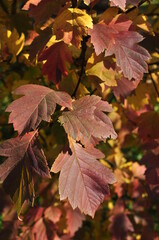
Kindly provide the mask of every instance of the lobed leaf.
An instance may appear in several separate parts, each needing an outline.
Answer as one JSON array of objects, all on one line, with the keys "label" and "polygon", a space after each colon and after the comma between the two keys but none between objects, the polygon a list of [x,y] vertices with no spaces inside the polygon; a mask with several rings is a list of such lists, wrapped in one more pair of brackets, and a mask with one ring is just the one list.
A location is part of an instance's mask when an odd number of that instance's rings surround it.
[{"label": "lobed leaf", "polygon": [[31,84],[27,84],[29,85],[24,85],[18,88],[14,91],[14,94],[20,95],[24,95],[24,96],[16,100],[10,104],[6,110],[7,112],[11,112],[10,116],[9,117],[9,123],[13,123],[14,129],[17,130],[20,135],[23,135],[31,130],[35,130],[38,126],[42,120],[49,122],[51,118],[51,116],[54,112],[56,107],[56,103],[64,107],[71,107],[71,98],[67,93],[63,92],[57,92],[49,88],[42,86]]},{"label": "lobed leaf", "polygon": [[40,55],[38,59],[40,61],[47,60],[45,64],[43,65],[42,72],[43,74],[48,76],[48,79],[52,82],[56,84],[61,80],[61,75],[62,73],[65,77],[66,76],[68,75],[66,67],[66,62],[71,63],[72,61],[72,57],[67,45],[62,41],[56,43],[50,47],[44,50]]},{"label": "lobed leaf", "polygon": [[95,212],[104,199],[105,194],[108,194],[109,192],[108,184],[114,184],[115,180],[114,176],[111,171],[95,159],[104,157],[104,154],[99,150],[92,147],[87,149],[82,147],[82,146],[71,139],[70,142],[70,148],[72,153],[70,155],[69,151],[60,153],[52,166],[51,171],[56,173],[60,171],[59,184],[59,191],[61,200],[68,199],[73,209],[78,207],[83,213],[88,214],[93,217],[94,217]]},{"label": "lobed leaf", "polygon": [[42,150],[39,142],[37,138],[37,131],[31,132],[23,136],[22,138],[18,136],[18,137],[9,140],[5,142],[0,145],[0,155],[8,158],[0,166],[0,178],[3,182],[4,188],[6,192],[10,195],[15,204],[17,210],[18,216],[20,213],[21,207],[25,200],[33,201],[33,187],[32,183],[34,174],[33,172],[37,174],[42,177],[50,177],[49,169],[47,165],[46,159]]},{"label": "lobed leaf", "polygon": [[67,134],[73,138],[74,140],[81,141],[82,144],[87,145],[96,145],[98,141],[103,140],[104,140],[109,137],[115,139],[117,135],[114,129],[111,121],[104,112],[111,112],[112,110],[111,106],[106,102],[101,100],[101,98],[97,96],[93,95],[91,96],[85,96],[73,102],[72,106],[72,110],[68,111],[62,113],[62,116],[58,117],[63,126]]},{"label": "lobed leaf", "polygon": [[91,41],[94,46],[96,54],[98,55],[105,50],[105,56],[110,56],[115,54],[116,58],[117,64],[121,69],[125,77],[126,77],[130,80],[133,78],[138,80],[143,78],[143,73],[148,71],[147,63],[146,62],[150,57],[148,51],[142,47],[137,44],[142,41],[143,37],[138,33],[134,31],[131,31],[130,27],[133,21],[128,20],[125,16],[121,15],[116,16],[113,20],[108,24],[103,21],[99,22],[100,23],[93,25],[93,29],[89,29],[89,33],[91,36]]}]

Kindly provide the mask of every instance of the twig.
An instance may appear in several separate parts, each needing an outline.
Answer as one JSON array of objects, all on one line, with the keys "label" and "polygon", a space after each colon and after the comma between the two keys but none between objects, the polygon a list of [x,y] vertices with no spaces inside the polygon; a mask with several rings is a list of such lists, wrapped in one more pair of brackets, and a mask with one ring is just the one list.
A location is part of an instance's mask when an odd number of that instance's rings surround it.
[{"label": "twig", "polygon": [[93,95],[97,90],[97,88],[95,88],[95,89],[91,91],[90,95]]},{"label": "twig", "polygon": [[126,14],[134,10],[138,7],[145,3],[147,0],[143,0],[137,5],[139,6],[134,6],[130,8],[125,12]]},{"label": "twig", "polygon": [[81,65],[81,69],[78,81],[74,91],[72,95],[73,98],[75,96],[81,81],[83,73],[84,73],[85,63],[85,55],[87,47],[86,43],[87,43],[89,37],[88,36],[84,37],[83,35],[82,47],[82,51],[81,54],[79,58],[81,58],[82,62]]}]

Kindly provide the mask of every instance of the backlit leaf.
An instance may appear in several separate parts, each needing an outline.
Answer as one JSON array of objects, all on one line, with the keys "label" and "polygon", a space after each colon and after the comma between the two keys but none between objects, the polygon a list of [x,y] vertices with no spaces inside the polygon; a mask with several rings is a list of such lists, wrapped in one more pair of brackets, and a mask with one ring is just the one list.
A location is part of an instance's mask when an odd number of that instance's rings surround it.
[{"label": "backlit leaf", "polygon": [[94,46],[96,54],[98,55],[105,50],[105,56],[110,56],[115,53],[117,64],[121,69],[125,77],[126,77],[130,80],[133,78],[138,80],[143,78],[143,73],[148,71],[146,60],[150,59],[150,56],[146,49],[145,49],[137,44],[142,41],[143,37],[138,33],[130,30],[130,25],[131,27],[132,22],[122,15],[119,15],[112,20],[108,25],[103,21],[93,26],[93,29],[89,29],[89,33],[91,36],[91,41]]},{"label": "backlit leaf", "polygon": [[111,112],[112,110],[111,106],[106,102],[101,100],[101,98],[97,96],[93,95],[91,96],[85,96],[73,102],[72,106],[72,110],[68,111],[62,113],[62,116],[58,117],[63,126],[67,134],[77,141],[81,141],[83,145],[96,145],[99,140],[104,140],[109,137],[113,138],[114,139],[117,137],[110,119],[108,117],[104,112]]},{"label": "backlit leaf", "polygon": [[66,62],[71,63],[72,61],[72,57],[67,45],[63,42],[62,41],[60,42],[56,43],[42,52],[39,57],[38,60],[40,61],[47,60],[45,64],[43,66],[42,71],[44,75],[48,75],[48,79],[54,83],[57,84],[61,79],[61,74],[63,74],[65,76],[69,75],[68,74],[66,67]]},{"label": "backlit leaf", "polygon": [[24,95],[24,96],[16,100],[10,104],[6,110],[7,112],[11,112],[10,116],[9,117],[9,123],[13,123],[15,130],[17,130],[20,135],[22,135],[29,131],[33,129],[35,130],[38,126],[42,120],[49,122],[51,118],[51,116],[54,112],[56,107],[56,103],[64,107],[71,107],[71,97],[67,94],[68,93],[55,91],[49,88],[42,86],[30,84],[26,85],[24,85],[20,87],[14,91],[14,94],[20,95]]},{"label": "backlit leaf", "polygon": [[34,196],[33,191],[33,187],[32,183],[34,174],[35,173],[42,177],[50,177],[49,170],[45,157],[40,145],[39,141],[38,141],[36,132],[31,132],[21,137],[17,137],[9,140],[5,142],[0,145],[0,155],[8,158],[0,166],[0,178],[3,182],[4,187],[6,192],[10,195],[15,204],[17,212],[19,216],[21,208],[25,200],[33,201]]},{"label": "backlit leaf", "polygon": [[70,140],[71,156],[69,151],[60,153],[52,166],[51,171],[56,173],[60,171],[59,183],[59,187],[60,199],[63,200],[67,198],[74,209],[78,207],[83,213],[88,214],[94,217],[95,212],[104,199],[105,194],[108,194],[109,192],[108,184],[111,184],[115,182],[115,178],[111,171],[95,159],[104,157],[104,154],[98,150],[94,148],[84,148],[73,140]]}]

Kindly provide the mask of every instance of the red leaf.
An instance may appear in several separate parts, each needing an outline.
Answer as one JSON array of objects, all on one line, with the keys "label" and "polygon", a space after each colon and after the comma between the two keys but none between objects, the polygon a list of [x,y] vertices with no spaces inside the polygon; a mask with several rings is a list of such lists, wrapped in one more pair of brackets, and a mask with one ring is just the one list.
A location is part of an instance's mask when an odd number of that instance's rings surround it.
[{"label": "red leaf", "polygon": [[138,80],[143,78],[143,72],[147,72],[148,69],[145,61],[151,58],[147,50],[137,44],[143,40],[143,37],[138,33],[129,29],[133,21],[128,20],[124,15],[120,15],[115,18],[108,24],[103,21],[99,23],[94,25],[93,29],[89,29],[89,33],[91,36],[91,41],[94,46],[96,54],[98,55],[105,50],[105,56],[109,56],[115,53],[117,64],[123,72],[124,76],[130,80],[133,78]]},{"label": "red leaf", "polygon": [[57,43],[56,43],[47,49],[43,51],[39,57],[39,61],[47,60],[45,64],[43,66],[42,71],[44,75],[48,75],[48,79],[52,82],[56,84],[61,80],[61,75],[62,73],[65,77],[66,76],[68,75],[66,67],[66,62],[72,63],[72,57],[70,52],[67,46],[64,42],[59,42]]},{"label": "red leaf", "polygon": [[9,117],[9,123],[13,123],[15,130],[17,130],[20,135],[23,135],[33,129],[34,130],[36,129],[42,120],[49,122],[51,118],[51,116],[54,112],[56,107],[56,104],[58,104],[65,107],[71,107],[71,97],[67,94],[68,93],[55,91],[49,88],[42,86],[30,84],[28,85],[24,85],[18,88],[14,91],[14,94],[21,95],[26,95],[16,100],[12,103],[9,106],[6,110],[7,112],[11,112],[10,116]]},{"label": "red leaf", "polygon": [[5,182],[3,184],[6,192],[9,193],[15,203],[17,209],[18,215],[19,213],[24,200],[29,199],[31,202],[33,198],[32,179],[33,181],[33,172],[37,174],[42,177],[50,177],[49,170],[47,164],[46,159],[40,145],[39,141],[38,141],[36,132],[31,132],[25,135],[21,139],[19,136],[15,138],[9,140],[1,144],[0,149],[0,155],[8,158],[0,166],[0,179]]},{"label": "red leaf", "polygon": [[95,212],[104,199],[105,194],[108,194],[109,192],[108,184],[111,184],[115,182],[115,178],[111,171],[95,159],[104,157],[104,154],[97,149],[93,148],[84,149],[81,145],[77,143],[70,139],[70,147],[72,152],[71,156],[68,150],[66,153],[62,152],[57,158],[51,169],[51,171],[56,173],[61,171],[59,179],[59,185],[60,199],[63,200],[67,198],[74,209],[78,207],[81,211],[94,217]]},{"label": "red leaf", "polygon": [[113,126],[110,120],[107,116],[107,115],[103,113],[103,111],[107,112],[111,112],[112,110],[111,106],[106,102],[101,100],[101,98],[97,96],[93,95],[91,96],[85,96],[73,102],[73,110],[71,111],[63,112],[62,116],[59,119],[61,123],[62,123],[64,127],[66,132],[74,139],[83,143],[81,144],[88,145],[96,145],[99,139],[100,140],[104,140],[109,137],[113,138],[114,139],[116,138],[116,134],[114,130]]}]

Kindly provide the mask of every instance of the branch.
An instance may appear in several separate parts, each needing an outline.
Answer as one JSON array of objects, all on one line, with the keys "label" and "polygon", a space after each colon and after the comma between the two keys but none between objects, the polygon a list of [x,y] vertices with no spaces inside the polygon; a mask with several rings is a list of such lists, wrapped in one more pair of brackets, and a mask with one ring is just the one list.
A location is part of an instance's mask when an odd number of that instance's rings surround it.
[{"label": "branch", "polygon": [[130,8],[125,12],[126,14],[134,10],[138,7],[139,7],[146,2],[147,2],[147,0],[143,0],[137,5],[139,6],[134,6]]},{"label": "branch", "polygon": [[75,96],[81,81],[83,73],[84,73],[85,63],[85,55],[87,47],[86,43],[87,43],[89,37],[88,36],[84,37],[83,35],[82,47],[82,51],[81,54],[79,58],[81,58],[82,62],[81,65],[81,69],[78,81],[74,91],[72,95],[73,98]]}]

